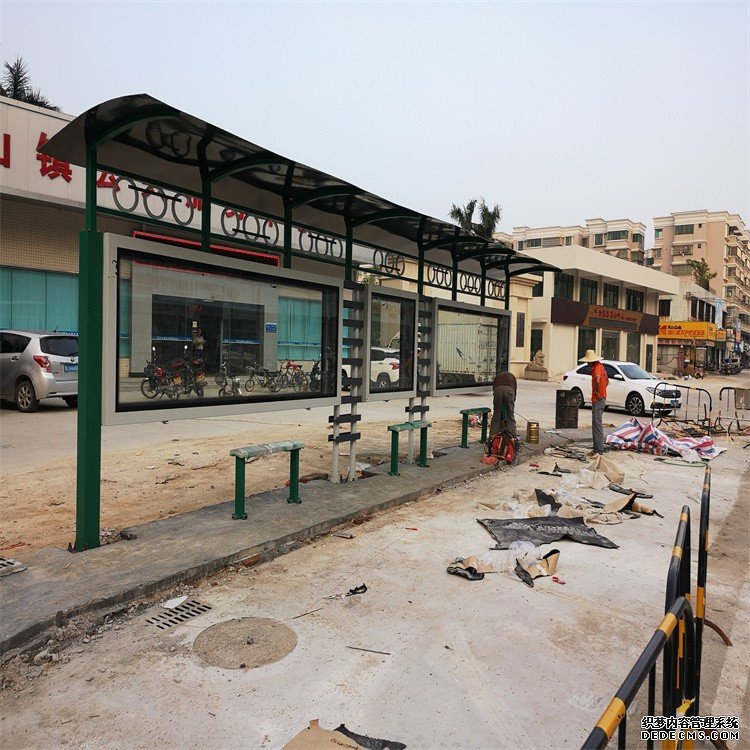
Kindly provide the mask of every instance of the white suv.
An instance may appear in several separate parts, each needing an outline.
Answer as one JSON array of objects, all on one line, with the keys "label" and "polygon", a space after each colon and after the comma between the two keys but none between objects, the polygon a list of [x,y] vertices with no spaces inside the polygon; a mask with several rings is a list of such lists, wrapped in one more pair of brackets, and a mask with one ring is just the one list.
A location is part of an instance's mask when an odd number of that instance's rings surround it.
[{"label": "white suv", "polygon": [[[666,414],[681,407],[681,393],[679,388],[665,383],[656,388],[660,381],[634,363],[602,360],[609,380],[607,391],[607,407],[622,407],[633,416],[640,416],[648,412],[655,411]],[[589,364],[583,364],[563,375],[563,389],[577,394],[580,408],[591,402],[591,380]]]}]

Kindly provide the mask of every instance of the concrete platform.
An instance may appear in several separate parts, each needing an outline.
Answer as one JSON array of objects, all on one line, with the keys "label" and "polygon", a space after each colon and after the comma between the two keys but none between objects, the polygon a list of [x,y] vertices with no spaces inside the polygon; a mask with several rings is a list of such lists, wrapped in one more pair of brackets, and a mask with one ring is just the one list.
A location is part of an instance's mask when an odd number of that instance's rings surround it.
[{"label": "concrete platform", "polygon": [[[429,468],[401,464],[401,477],[389,477],[387,463],[374,469],[374,476],[352,483],[335,485],[321,480],[300,486],[302,504],[288,504],[286,490],[271,491],[246,498],[248,520],[232,520],[233,502],[213,505],[130,529],[137,538],[74,554],[58,548],[44,548],[24,561],[28,570],[0,579],[0,662],[6,659],[44,630],[73,616],[116,605],[200,577],[241,560],[253,564],[291,550],[295,544],[382,509],[402,504],[495,469],[480,463],[482,445],[473,442],[468,450],[455,448],[432,460]],[[563,430],[560,436],[542,433],[539,444],[524,446],[521,458],[542,452],[545,447],[589,436],[589,430]]]}]

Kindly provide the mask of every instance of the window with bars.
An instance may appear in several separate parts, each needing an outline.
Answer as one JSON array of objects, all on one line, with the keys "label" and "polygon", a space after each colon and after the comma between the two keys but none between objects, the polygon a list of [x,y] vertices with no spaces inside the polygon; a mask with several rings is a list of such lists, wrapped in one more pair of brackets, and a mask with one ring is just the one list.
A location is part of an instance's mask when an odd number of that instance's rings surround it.
[{"label": "window with bars", "polygon": [[604,245],[604,237],[603,233],[598,233],[594,235],[594,245],[595,247]]},{"label": "window with bars", "polygon": [[554,289],[553,296],[560,298],[573,300],[574,277],[572,275],[561,272],[556,272],[555,274]]},{"label": "window with bars", "polygon": [[554,237],[550,238],[543,238],[541,247],[556,247],[562,245],[562,241],[560,237]]},{"label": "window with bars", "polygon": [[565,239],[565,245],[568,246],[572,245],[572,236],[566,236]]},{"label": "window with bars", "polygon": [[694,233],[694,224],[686,224],[684,225],[679,225],[675,226],[675,232],[674,230],[675,235],[690,235]]},{"label": "window with bars", "polygon": [[592,304],[596,304],[597,298],[598,284],[596,280],[581,278],[580,280],[579,297],[580,302]]},{"label": "window with bars", "polygon": [[630,289],[626,289],[626,309],[632,311],[643,312],[644,302],[644,293],[641,291]]},{"label": "window with bars", "polygon": [[530,247],[541,247],[542,245],[542,239],[540,238],[536,238],[534,239],[527,239],[525,242],[527,248]]},{"label": "window with bars", "polygon": [[603,303],[605,307],[617,308],[619,305],[619,287],[615,285],[605,283],[603,290]]},{"label": "window with bars", "polygon": [[654,236],[655,234],[655,239],[659,239],[662,238],[663,230],[664,229],[658,228],[655,230]]},{"label": "window with bars", "polygon": [[671,300],[667,299],[663,299],[658,301],[658,313],[660,317],[669,317],[671,313]]},{"label": "window with bars", "polygon": [[619,230],[617,231],[607,232],[607,241],[611,241],[626,240],[628,239],[628,230]]}]

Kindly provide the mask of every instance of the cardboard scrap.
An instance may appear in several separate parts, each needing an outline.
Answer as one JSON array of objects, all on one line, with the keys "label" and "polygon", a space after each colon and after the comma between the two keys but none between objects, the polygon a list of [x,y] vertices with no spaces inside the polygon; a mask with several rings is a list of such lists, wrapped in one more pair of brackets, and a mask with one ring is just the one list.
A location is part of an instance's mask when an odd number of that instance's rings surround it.
[{"label": "cardboard scrap", "polygon": [[624,481],[625,474],[618,465],[612,460],[602,455],[600,455],[591,462],[588,467],[589,470],[602,473],[610,480],[609,483],[620,484]]},{"label": "cardboard scrap", "polygon": [[552,549],[537,561],[529,561],[525,556],[516,558],[515,573],[523,583],[532,588],[534,587],[533,580],[540,577],[552,576],[556,571],[560,553],[559,549]]},{"label": "cardboard scrap", "polygon": [[451,562],[447,569],[448,573],[460,576],[470,580],[482,580],[485,574],[493,571],[492,566],[479,561],[477,557],[472,555],[466,558],[457,558]]},{"label": "cardboard scrap", "polygon": [[319,726],[319,720],[311,720],[309,726],[301,731],[285,745],[282,750],[406,750],[406,745],[400,742],[369,737],[355,733],[347,728],[343,723],[334,730],[327,730]]},{"label": "cardboard scrap", "polygon": [[301,731],[284,746],[282,750],[341,750],[345,748],[349,750],[366,750],[352,739],[338,731],[326,730],[319,726],[319,720],[311,720],[309,726]]}]

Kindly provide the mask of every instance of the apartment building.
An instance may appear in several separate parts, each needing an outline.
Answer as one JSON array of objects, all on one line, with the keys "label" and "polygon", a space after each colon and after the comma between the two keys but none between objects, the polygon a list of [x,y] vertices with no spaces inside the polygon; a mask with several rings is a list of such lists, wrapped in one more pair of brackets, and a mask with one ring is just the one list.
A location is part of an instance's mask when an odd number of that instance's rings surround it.
[{"label": "apartment building", "polygon": [[516,249],[522,252],[556,247],[575,246],[587,247],[610,256],[640,264],[644,262],[645,252],[644,245],[645,225],[628,219],[606,220],[600,218],[586,219],[585,225],[557,226],[534,228],[524,227],[514,227],[512,235],[501,233],[496,236],[513,242]]},{"label": "apartment building", "polygon": [[726,211],[702,211],[676,212],[654,219],[655,236],[654,247],[651,253],[654,268],[678,277],[692,277],[693,272],[687,261],[704,259],[712,271],[719,275],[710,283],[711,291],[716,297],[725,300],[726,316],[723,322],[727,329],[728,348],[736,352],[750,353],[750,233],[741,217]]}]

